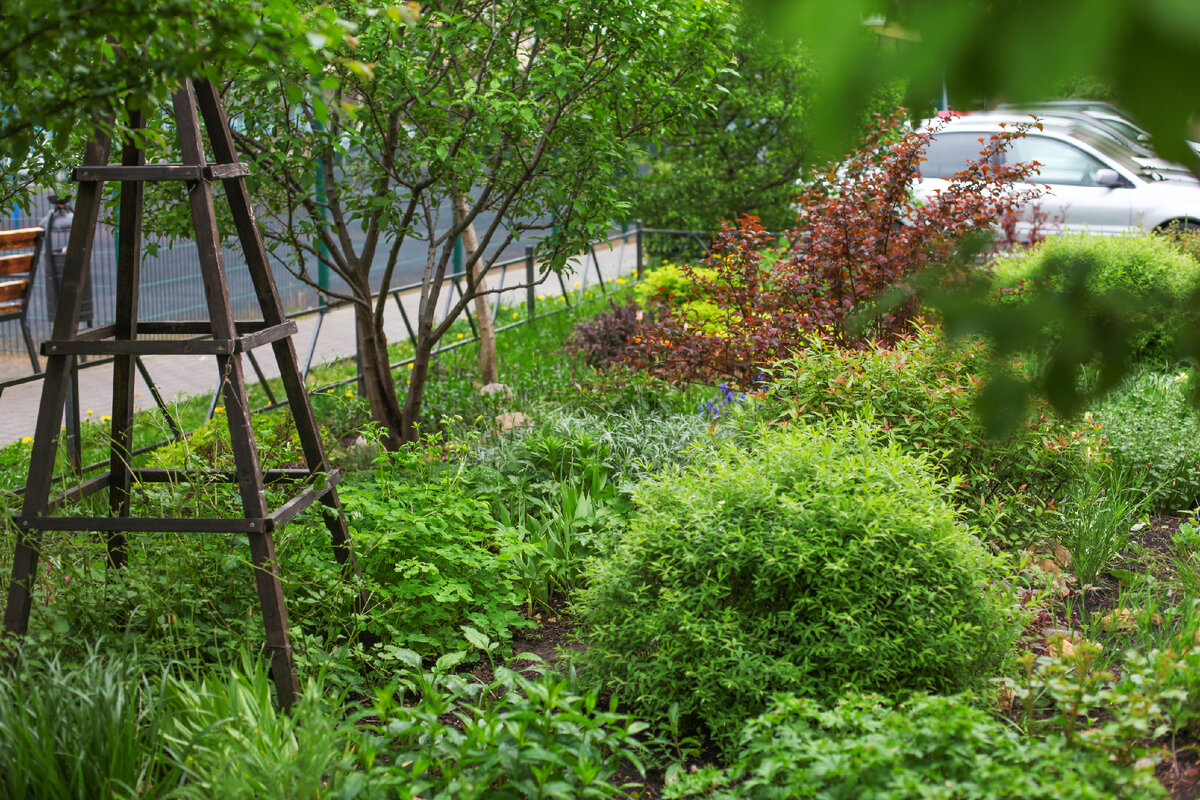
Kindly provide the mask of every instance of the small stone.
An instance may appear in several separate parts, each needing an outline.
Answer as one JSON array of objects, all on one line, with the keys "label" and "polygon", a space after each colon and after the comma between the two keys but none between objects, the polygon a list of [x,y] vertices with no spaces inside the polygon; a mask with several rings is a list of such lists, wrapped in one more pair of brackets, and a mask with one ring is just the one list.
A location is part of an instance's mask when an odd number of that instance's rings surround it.
[{"label": "small stone", "polygon": [[481,387],[479,391],[481,395],[500,395],[507,399],[513,398],[513,390],[507,385],[500,383],[490,383]]},{"label": "small stone", "polygon": [[1062,658],[1070,658],[1074,656],[1076,651],[1074,643],[1068,638],[1062,637],[1051,640],[1048,644],[1051,655],[1056,655]]},{"label": "small stone", "polygon": [[1164,620],[1159,613],[1151,613],[1144,609],[1117,608],[1100,618],[1100,625],[1107,630],[1116,631],[1132,631],[1137,627],[1138,623],[1147,621],[1154,626],[1161,626]]},{"label": "small stone", "polygon": [[510,412],[498,415],[495,419],[502,431],[507,432],[515,429],[528,427],[532,425],[532,419],[527,415],[521,412]]}]

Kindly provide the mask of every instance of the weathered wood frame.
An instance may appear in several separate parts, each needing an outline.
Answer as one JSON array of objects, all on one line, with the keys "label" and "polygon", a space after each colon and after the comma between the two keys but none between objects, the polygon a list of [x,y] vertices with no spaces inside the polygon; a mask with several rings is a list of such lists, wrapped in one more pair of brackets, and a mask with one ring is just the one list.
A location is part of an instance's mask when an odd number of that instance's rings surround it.
[{"label": "weathered wood frame", "polygon": [[[281,304],[246,185],[248,165],[239,163],[227,119],[216,88],[209,81],[185,82],[172,99],[182,164],[146,165],[144,152],[131,140],[123,144],[121,165],[109,165],[110,137],[98,133],[73,176],[81,183],[52,338],[42,346],[47,363],[23,506],[17,519],[18,533],[4,620],[6,633],[20,636],[27,631],[43,531],[103,531],[110,565],[118,569],[126,565],[126,532],[239,532],[248,536],[272,672],[281,705],[289,708],[300,692],[272,532],[317,502],[323,505],[334,554],[348,580],[359,574],[336,488],[340,474],[327,463],[291,336],[297,332]],[[235,472],[195,476],[175,470],[137,469],[132,464],[135,362],[139,356],[160,353],[208,353],[216,357],[234,456]],[[143,181],[174,180],[185,181],[210,319],[202,322],[139,323],[137,303],[142,241]],[[109,470],[55,497],[50,496],[60,426],[75,361],[81,355],[114,355]],[[305,460],[305,469],[264,471],[258,461],[242,358],[266,344],[273,348]],[[106,181],[120,181],[120,212],[114,324],[80,334],[78,330],[82,293]],[[241,498],[243,518],[131,518],[132,496],[137,484],[191,480],[234,484]],[[210,182],[221,180],[262,312],[263,321],[234,321]],[[54,516],[62,505],[108,489],[110,516]],[[278,484],[293,484],[299,490],[278,509],[268,510],[265,487]],[[201,334],[211,337],[202,341],[139,339],[140,335]],[[217,163],[207,164],[200,128],[201,116]],[[131,129],[145,126],[141,113],[130,113]],[[365,610],[366,596],[360,592],[357,611]]]}]

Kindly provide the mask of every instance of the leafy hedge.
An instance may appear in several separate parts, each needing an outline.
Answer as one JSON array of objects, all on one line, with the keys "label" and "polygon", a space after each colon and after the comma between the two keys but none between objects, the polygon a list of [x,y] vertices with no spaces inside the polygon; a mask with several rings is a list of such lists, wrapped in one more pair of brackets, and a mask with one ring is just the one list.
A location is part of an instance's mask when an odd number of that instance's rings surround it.
[{"label": "leafy hedge", "polygon": [[863,426],[767,430],[749,452],[726,445],[712,462],[665,475],[640,487],[630,532],[612,557],[594,565],[589,586],[578,597],[577,609],[588,648],[580,657],[586,672],[602,679],[652,717],[667,718],[673,708],[729,744],[743,720],[764,710],[774,692],[786,690],[828,701],[851,689],[902,695],[912,691],[956,691],[979,683],[1000,660],[1011,642],[1006,618],[983,584],[989,561],[984,549],[963,529],[923,460],[904,455],[895,443],[877,444],[877,434]]},{"label": "leafy hedge", "polygon": [[[1163,236],[1142,235],[1100,236],[1081,234],[1049,238],[1033,248],[1013,252],[996,259],[993,272],[996,285],[1004,294],[1012,293],[1007,302],[1019,302],[1030,293],[1046,288],[1064,292],[1064,302],[1072,302],[1071,283],[1080,281],[1091,295],[1089,314],[1101,322],[1137,332],[1132,344],[1132,358],[1159,362],[1171,359],[1171,338],[1182,325],[1196,325],[1197,317],[1186,309],[1188,297],[1200,286],[1200,264]],[[1065,338],[1077,332],[1059,331],[1059,336]]]}]

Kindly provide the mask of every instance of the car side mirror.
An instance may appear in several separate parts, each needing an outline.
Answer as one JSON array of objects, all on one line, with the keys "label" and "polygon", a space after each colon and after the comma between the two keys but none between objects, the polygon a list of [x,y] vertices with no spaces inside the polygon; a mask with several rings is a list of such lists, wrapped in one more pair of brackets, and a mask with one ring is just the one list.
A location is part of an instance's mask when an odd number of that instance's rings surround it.
[{"label": "car side mirror", "polygon": [[1115,170],[1109,169],[1099,169],[1095,175],[1095,179],[1098,185],[1110,188],[1120,188],[1125,186],[1126,182]]}]

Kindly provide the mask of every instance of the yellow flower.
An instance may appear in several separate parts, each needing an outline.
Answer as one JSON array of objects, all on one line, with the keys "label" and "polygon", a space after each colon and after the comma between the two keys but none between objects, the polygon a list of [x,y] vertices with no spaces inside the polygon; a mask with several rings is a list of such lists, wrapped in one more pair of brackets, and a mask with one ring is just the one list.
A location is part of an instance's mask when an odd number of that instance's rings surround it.
[{"label": "yellow flower", "polygon": [[223,407],[218,406],[214,408],[214,414],[225,414],[227,410]]},{"label": "yellow flower", "polygon": [[519,312],[515,312],[515,310],[512,314],[512,317],[515,319],[519,317]]},{"label": "yellow flower", "polygon": [[576,282],[572,285],[575,287],[579,287],[580,285],[580,283],[578,282]]},{"label": "yellow flower", "polygon": [[111,420],[111,416],[107,415],[103,415],[101,418],[102,421],[109,421]]},{"label": "yellow flower", "polygon": [[346,389],[345,396],[349,398],[353,398],[355,395],[354,390],[350,389]]},{"label": "yellow flower", "polygon": [[410,362],[407,367],[411,370],[414,368],[414,363]]},{"label": "yellow flower", "polygon": [[90,409],[87,409],[85,413],[90,416],[94,414],[94,411]]},{"label": "yellow flower", "polygon": [[31,437],[23,437],[21,441],[28,444],[33,442],[33,438]]},{"label": "yellow flower", "polygon": [[457,339],[462,339],[464,336],[464,334],[460,333],[457,335]]},{"label": "yellow flower", "polygon": [[625,284],[626,280],[623,278],[618,278],[617,281],[618,284]]}]

